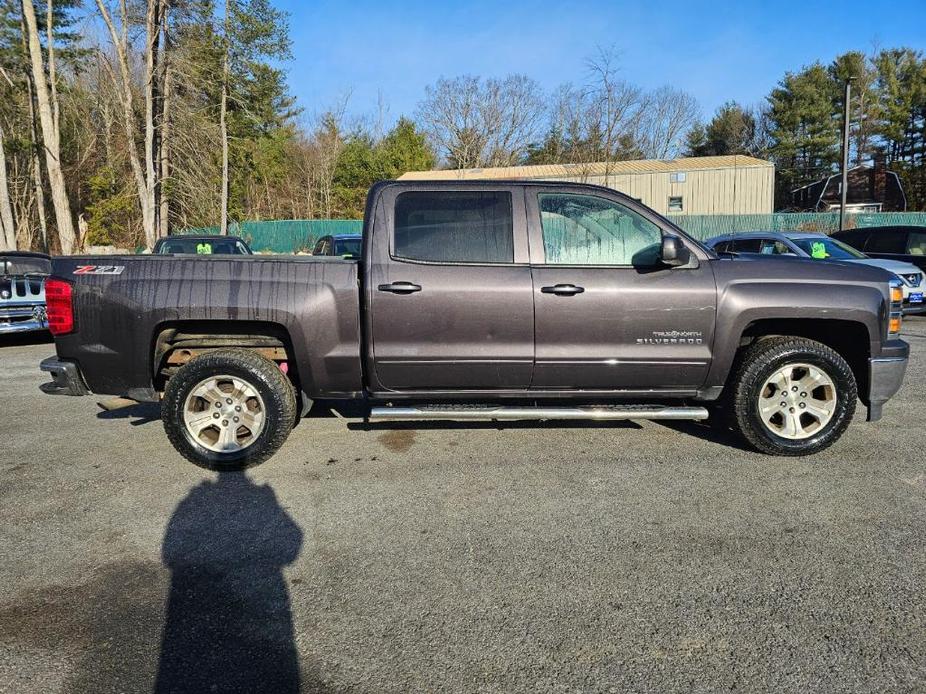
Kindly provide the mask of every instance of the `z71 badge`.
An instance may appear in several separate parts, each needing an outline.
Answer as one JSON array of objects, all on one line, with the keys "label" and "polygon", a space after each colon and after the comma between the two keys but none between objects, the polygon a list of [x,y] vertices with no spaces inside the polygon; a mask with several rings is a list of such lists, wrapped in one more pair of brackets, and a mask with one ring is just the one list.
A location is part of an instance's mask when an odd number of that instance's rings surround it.
[{"label": "z71 badge", "polygon": [[92,274],[103,275],[121,275],[125,268],[124,266],[85,265],[81,265],[76,267],[72,274],[77,275]]}]

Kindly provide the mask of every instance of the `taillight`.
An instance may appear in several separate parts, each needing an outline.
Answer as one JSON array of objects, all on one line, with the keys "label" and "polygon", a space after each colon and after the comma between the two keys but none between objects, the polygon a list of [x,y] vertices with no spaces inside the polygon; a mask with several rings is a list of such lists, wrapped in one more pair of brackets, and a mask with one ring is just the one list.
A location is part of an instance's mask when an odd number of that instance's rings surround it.
[{"label": "taillight", "polygon": [[46,312],[50,332],[54,335],[63,335],[74,331],[74,322],[71,284],[63,280],[51,278],[45,281]]}]

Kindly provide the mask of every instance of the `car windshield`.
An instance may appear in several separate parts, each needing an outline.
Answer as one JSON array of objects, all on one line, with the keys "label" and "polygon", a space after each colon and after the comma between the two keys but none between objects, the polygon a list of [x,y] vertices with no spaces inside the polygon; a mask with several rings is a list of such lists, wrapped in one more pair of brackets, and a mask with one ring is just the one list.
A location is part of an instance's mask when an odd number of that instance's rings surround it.
[{"label": "car windshield", "polygon": [[237,239],[196,239],[172,238],[162,242],[158,249],[158,254],[197,254],[201,255],[224,254],[244,254],[244,249]]},{"label": "car windshield", "polygon": [[4,256],[0,255],[0,275],[8,276],[13,275],[42,274],[50,274],[51,268],[51,264],[49,260],[41,257],[17,256]]},{"label": "car windshield", "polygon": [[336,239],[334,247],[335,251],[334,255],[343,256],[359,257],[361,253],[361,239],[359,238],[343,239]]},{"label": "car windshield", "polygon": [[808,254],[811,258],[827,260],[851,260],[868,258],[864,254],[841,242],[831,238],[821,237],[790,238],[792,242]]}]

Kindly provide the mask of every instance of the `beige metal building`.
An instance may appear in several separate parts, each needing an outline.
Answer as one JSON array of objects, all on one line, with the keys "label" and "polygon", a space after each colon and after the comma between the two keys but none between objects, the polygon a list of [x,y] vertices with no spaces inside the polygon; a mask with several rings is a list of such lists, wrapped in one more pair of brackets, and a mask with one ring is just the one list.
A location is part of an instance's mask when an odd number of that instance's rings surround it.
[{"label": "beige metal building", "polygon": [[767,214],[773,212],[774,180],[774,165],[770,162],[743,155],[680,158],[672,160],[642,160],[554,165],[540,165],[454,170],[412,171],[401,175],[400,180],[451,180],[524,179],[581,182],[605,186],[623,192],[665,215]]}]

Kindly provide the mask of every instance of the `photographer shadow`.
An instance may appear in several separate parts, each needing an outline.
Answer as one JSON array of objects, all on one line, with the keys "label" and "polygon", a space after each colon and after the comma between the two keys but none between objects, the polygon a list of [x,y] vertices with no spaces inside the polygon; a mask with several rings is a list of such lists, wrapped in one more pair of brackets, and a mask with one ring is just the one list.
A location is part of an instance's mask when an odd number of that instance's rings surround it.
[{"label": "photographer shadow", "polygon": [[179,503],[169,522],[162,547],[162,562],[172,572],[155,687],[155,692],[299,692],[300,672],[288,591],[282,569],[298,557],[302,543],[303,532],[280,505],[271,487],[255,485],[243,472],[220,472],[216,480],[205,481],[196,487]]}]

